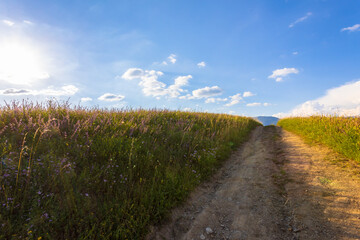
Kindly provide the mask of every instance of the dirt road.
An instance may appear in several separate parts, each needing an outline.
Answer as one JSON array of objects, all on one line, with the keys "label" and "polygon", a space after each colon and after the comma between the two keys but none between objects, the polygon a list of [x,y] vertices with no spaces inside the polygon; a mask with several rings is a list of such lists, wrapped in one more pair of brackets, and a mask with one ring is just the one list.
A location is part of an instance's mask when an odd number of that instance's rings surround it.
[{"label": "dirt road", "polygon": [[300,138],[277,127],[258,127],[252,134],[250,140],[238,149],[210,181],[201,185],[189,198],[187,202],[173,211],[167,222],[160,226],[154,227],[147,238],[152,239],[280,239],[360,239],[360,188],[359,167],[343,167],[350,164],[322,147],[310,147],[304,144]]}]

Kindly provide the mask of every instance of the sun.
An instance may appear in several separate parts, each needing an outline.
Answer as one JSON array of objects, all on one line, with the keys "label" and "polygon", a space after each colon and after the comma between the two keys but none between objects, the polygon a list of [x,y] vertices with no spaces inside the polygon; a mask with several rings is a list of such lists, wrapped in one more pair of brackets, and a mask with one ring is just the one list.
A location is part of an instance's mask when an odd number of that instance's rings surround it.
[{"label": "sun", "polygon": [[26,85],[30,86],[37,82],[50,77],[48,72],[45,69],[43,62],[43,58],[39,52],[36,48],[28,44],[15,41],[6,41],[0,43],[0,81],[6,81],[6,82],[18,85]]}]

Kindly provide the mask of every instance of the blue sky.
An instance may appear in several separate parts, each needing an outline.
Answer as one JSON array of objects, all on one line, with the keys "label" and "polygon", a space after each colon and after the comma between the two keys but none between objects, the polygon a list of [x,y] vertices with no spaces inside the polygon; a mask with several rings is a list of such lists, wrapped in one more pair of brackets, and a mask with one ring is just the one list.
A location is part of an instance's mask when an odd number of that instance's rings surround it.
[{"label": "blue sky", "polygon": [[319,0],[257,1],[157,1],[33,1],[1,0],[0,5],[0,101],[15,99],[30,99],[41,101],[51,98],[68,99],[75,104],[104,107],[161,108],[203,111],[251,116],[264,115],[286,116],[324,113],[354,115],[360,115],[360,1],[350,0],[344,2]]}]

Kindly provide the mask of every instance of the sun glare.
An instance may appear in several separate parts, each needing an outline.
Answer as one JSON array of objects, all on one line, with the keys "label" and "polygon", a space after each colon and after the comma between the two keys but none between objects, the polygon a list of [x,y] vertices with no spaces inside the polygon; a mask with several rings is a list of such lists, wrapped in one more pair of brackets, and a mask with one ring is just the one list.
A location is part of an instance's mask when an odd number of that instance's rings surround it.
[{"label": "sun glare", "polygon": [[0,44],[0,80],[6,81],[13,84],[22,85],[31,85],[43,79],[49,78],[49,74],[45,71],[43,61],[41,55],[32,47],[28,45],[16,42],[4,42]]}]

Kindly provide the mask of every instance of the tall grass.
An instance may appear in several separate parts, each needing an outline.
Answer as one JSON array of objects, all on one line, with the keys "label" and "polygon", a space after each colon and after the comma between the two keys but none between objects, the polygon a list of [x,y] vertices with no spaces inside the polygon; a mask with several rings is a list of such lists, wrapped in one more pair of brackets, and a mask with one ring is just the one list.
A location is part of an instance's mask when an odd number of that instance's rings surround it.
[{"label": "tall grass", "polygon": [[358,117],[353,118],[330,116],[313,116],[311,117],[301,117],[281,119],[278,123],[278,125],[289,131],[293,132],[312,142],[315,142],[323,144],[331,148],[337,152],[360,163],[360,118]]},{"label": "tall grass", "polygon": [[0,109],[0,239],[142,239],[146,233],[149,225],[160,221],[169,210],[185,198],[192,189],[210,175],[229,154],[233,148],[245,141],[251,130],[260,124],[251,119],[227,115],[160,110],[106,110],[71,107],[66,103],[59,104],[51,101],[45,104],[21,103],[14,102]]}]

